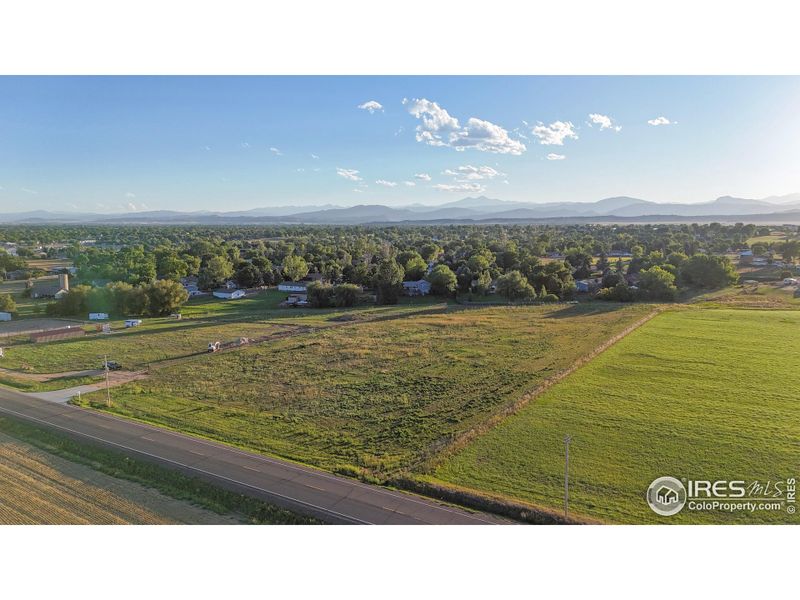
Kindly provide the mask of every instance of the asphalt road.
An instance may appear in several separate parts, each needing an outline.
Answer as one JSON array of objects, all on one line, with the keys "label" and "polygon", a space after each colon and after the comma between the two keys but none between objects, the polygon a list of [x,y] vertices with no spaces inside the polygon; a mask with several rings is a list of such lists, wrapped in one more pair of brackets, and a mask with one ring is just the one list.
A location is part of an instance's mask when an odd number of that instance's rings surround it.
[{"label": "asphalt road", "polygon": [[232,490],[250,495],[291,510],[337,524],[490,524],[503,522],[498,518],[480,513],[471,513],[410,494],[369,485],[291,463],[240,450],[220,444],[98,412],[46,401],[18,392],[0,387],[0,413],[61,431],[75,438],[125,452],[138,458],[173,468]]}]

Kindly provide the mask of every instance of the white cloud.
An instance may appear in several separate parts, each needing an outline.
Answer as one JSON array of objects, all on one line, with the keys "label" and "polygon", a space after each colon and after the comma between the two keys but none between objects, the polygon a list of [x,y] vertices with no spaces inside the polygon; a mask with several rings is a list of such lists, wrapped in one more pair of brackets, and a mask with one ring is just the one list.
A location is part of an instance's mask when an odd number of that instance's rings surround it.
[{"label": "white cloud", "polygon": [[20,188],[20,191],[32,195],[37,195],[38,193],[38,191],[28,188],[22,187],[24,188]]},{"label": "white cloud", "polygon": [[599,125],[601,130],[606,129],[610,129],[614,131],[618,132],[623,128],[620,126],[615,124],[612,118],[606,115],[594,113],[588,115],[590,120],[589,124],[591,128],[592,125]]},{"label": "white cloud", "polygon": [[659,116],[659,117],[646,121],[652,126],[668,125],[673,124],[670,120],[663,116]]},{"label": "white cloud", "polygon": [[475,180],[492,179],[503,174],[491,167],[487,166],[481,166],[477,167],[470,165],[458,166],[456,169],[448,169],[443,172],[443,174],[453,176],[459,178],[459,180],[466,180],[471,181]]},{"label": "white cloud", "polygon": [[376,184],[381,185],[387,187],[395,187],[398,185],[397,182],[380,179],[375,181]]},{"label": "white cloud", "polygon": [[416,186],[416,183],[413,181],[409,181],[407,180],[403,182],[405,186],[412,187]]},{"label": "white cloud", "polygon": [[206,151],[211,151],[211,147],[207,145],[205,146],[203,146],[202,149],[204,149]]},{"label": "white cloud", "polygon": [[252,146],[247,142],[241,142],[240,145],[241,148],[246,149],[250,148]]},{"label": "white cloud", "polygon": [[136,198],[136,196],[134,193],[130,192],[126,192],[125,195],[126,198],[130,198],[131,199]]},{"label": "white cloud", "polygon": [[431,177],[429,174],[425,173],[419,173],[414,175],[414,176],[417,180],[426,181],[431,181]]},{"label": "white cloud", "polygon": [[547,160],[563,160],[567,157],[566,156],[562,154],[550,153],[546,156]]},{"label": "white cloud", "polygon": [[485,191],[485,187],[481,184],[475,183],[461,182],[463,183],[451,184],[437,184],[432,187],[438,190],[448,192],[468,192],[479,193]]},{"label": "white cloud", "polygon": [[319,156],[312,153],[311,155],[310,153],[310,156],[311,158],[317,160],[315,159],[319,159]]},{"label": "white cloud", "polygon": [[127,203],[126,208],[130,211],[135,211],[137,210],[137,206],[135,204],[131,203]]},{"label": "white cloud", "polygon": [[490,122],[472,117],[463,126],[443,108],[438,103],[424,99],[404,99],[403,104],[408,106],[409,113],[422,121],[416,128],[416,140],[434,146],[450,147],[459,151],[471,148],[487,152],[520,155],[527,149],[523,143],[510,138],[507,131],[501,127]]},{"label": "white cloud", "polygon": [[362,181],[363,178],[358,175],[360,171],[351,169],[337,168],[336,170],[338,175],[348,180],[353,181]]},{"label": "white cloud", "polygon": [[565,138],[578,139],[578,135],[575,133],[573,124],[570,122],[555,121],[549,125],[545,125],[541,122],[532,129],[531,133],[539,139],[539,143],[543,145],[563,145]]},{"label": "white cloud", "polygon": [[353,191],[359,193],[363,193],[363,190],[362,189],[354,188]]},{"label": "white cloud", "polygon": [[357,106],[357,108],[368,111],[371,115],[372,114],[377,111],[383,111],[383,105],[376,101],[371,100]]},{"label": "white cloud", "polygon": [[281,151],[278,148],[274,147],[270,147],[269,149],[274,155],[278,156],[282,156],[282,155]]}]

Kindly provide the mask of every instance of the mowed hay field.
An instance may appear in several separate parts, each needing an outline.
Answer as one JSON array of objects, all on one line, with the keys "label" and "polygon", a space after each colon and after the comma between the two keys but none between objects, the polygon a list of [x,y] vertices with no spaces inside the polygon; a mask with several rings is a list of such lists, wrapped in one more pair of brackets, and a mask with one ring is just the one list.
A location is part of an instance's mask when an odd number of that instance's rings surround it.
[{"label": "mowed hay field", "polygon": [[435,480],[556,509],[563,507],[564,434],[572,434],[570,457],[570,507],[575,514],[617,523],[797,523],[797,516],[782,512],[733,513],[683,511],[673,517],[661,517],[652,512],[644,500],[647,487],[657,477],[668,475],[679,478],[716,480],[775,481],[797,476],[800,463],[800,311],[677,309],[659,315],[565,379],[511,417],[444,462],[435,470]]},{"label": "mowed hay field", "polygon": [[234,519],[217,515],[188,503],[172,499],[132,482],[119,480],[96,472],[91,469],[48,454],[0,432],[0,525],[27,524],[113,524],[236,523]]},{"label": "mowed hay field", "polygon": [[[376,321],[352,322],[227,353],[204,356],[185,363],[153,367],[150,378],[114,389],[112,393],[113,412],[339,472],[380,479],[401,469],[415,468],[457,435],[511,403],[546,378],[566,368],[618,332],[651,312],[651,306],[590,305],[456,309]],[[82,399],[104,409],[102,397],[96,394]]]}]

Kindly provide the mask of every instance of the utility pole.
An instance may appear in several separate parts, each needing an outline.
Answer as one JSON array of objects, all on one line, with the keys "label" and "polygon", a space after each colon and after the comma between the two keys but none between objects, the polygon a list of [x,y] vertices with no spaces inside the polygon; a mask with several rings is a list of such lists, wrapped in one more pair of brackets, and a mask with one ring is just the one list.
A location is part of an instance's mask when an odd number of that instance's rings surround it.
[{"label": "utility pole", "polygon": [[105,356],[104,363],[106,379],[106,390],[107,394],[106,401],[107,407],[111,407],[110,388],[110,378],[108,360],[107,353]]},{"label": "utility pole", "polygon": [[564,439],[565,449],[565,478],[564,501],[564,518],[567,519],[568,517],[569,489],[569,446],[572,439],[572,435],[566,435]]}]

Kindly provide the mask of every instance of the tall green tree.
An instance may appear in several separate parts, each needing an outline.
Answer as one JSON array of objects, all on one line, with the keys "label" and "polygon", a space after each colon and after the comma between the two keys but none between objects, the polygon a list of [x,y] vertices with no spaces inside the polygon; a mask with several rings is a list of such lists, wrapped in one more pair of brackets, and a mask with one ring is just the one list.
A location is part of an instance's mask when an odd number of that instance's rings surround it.
[{"label": "tall green tree", "polygon": [[431,292],[436,295],[443,296],[450,296],[456,289],[457,283],[457,279],[455,274],[448,266],[440,264],[435,267],[426,279],[431,283]]},{"label": "tall green tree", "polygon": [[309,266],[306,261],[302,256],[290,255],[285,257],[282,264],[282,270],[285,277],[291,281],[298,281],[307,275],[309,271]]},{"label": "tall green tree", "polygon": [[393,257],[383,259],[379,265],[374,278],[377,295],[377,300],[379,304],[397,304],[402,288],[402,283],[404,279],[404,270]]}]

